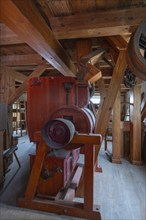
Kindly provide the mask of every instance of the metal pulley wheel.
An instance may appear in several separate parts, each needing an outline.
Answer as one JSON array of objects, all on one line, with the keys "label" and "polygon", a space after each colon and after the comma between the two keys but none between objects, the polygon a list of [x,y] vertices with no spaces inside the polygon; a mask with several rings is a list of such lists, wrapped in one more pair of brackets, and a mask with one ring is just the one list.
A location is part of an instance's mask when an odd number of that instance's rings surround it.
[{"label": "metal pulley wheel", "polygon": [[62,118],[70,120],[74,124],[75,128],[76,131],[80,133],[92,133],[94,129],[95,124],[94,122],[95,118],[91,111],[92,110],[84,110],[87,108],[79,108],[78,106],[70,105],[66,105],[61,107],[56,111],[52,114],[50,118],[53,119],[58,118]]},{"label": "metal pulley wheel", "polygon": [[75,133],[75,128],[72,122],[66,119],[58,118],[57,119],[51,120],[46,123],[42,131],[42,135],[43,139],[48,146],[54,149],[60,149],[67,145],[72,139]]},{"label": "metal pulley wheel", "polygon": [[[132,36],[129,42],[127,49],[127,60],[129,69],[131,70],[134,75],[135,73],[135,75],[143,80],[146,80],[146,59],[145,55],[146,51],[146,19],[138,28],[134,34]],[[144,57],[142,54],[140,50],[143,50],[144,54]]]}]

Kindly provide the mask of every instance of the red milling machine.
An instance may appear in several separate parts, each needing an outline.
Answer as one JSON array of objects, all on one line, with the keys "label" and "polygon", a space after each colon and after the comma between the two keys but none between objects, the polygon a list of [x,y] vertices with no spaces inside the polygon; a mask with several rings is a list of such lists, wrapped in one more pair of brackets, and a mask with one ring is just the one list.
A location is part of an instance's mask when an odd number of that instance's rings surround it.
[{"label": "red milling machine", "polygon": [[[95,145],[100,145],[101,141],[101,135],[93,134],[95,122],[95,118],[92,112],[87,107],[90,95],[88,83],[84,82],[78,82],[75,78],[69,77],[41,77],[29,79],[27,91],[28,96],[27,109],[27,123],[30,140],[36,143],[36,155],[30,155],[30,163],[31,171],[24,198],[18,200],[19,207],[23,207],[62,214],[90,219],[101,219],[99,207],[95,207],[93,199],[94,169],[95,164],[94,157]],[[82,175],[85,183],[81,186],[84,187],[84,203],[73,201],[77,189]],[[78,161],[80,150],[84,153],[84,167],[77,163]]]}]

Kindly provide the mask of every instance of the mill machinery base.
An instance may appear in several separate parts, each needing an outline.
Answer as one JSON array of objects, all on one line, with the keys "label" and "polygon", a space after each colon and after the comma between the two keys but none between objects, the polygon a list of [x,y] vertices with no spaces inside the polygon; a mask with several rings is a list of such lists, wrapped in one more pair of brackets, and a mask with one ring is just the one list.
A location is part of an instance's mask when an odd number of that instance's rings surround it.
[{"label": "mill machinery base", "polygon": [[[55,197],[37,194],[37,188],[47,149],[47,145],[42,138],[40,132],[35,132],[34,137],[35,141],[38,142],[37,152],[35,158],[32,168],[30,176],[26,190],[24,198],[18,200],[18,205],[21,207],[49,212],[57,213],[58,214],[71,216],[89,219],[94,220],[101,220],[101,215],[98,206],[94,206],[93,198],[94,192],[93,193],[94,187],[94,173],[95,167],[94,158],[95,144],[100,146],[101,140],[101,136],[96,134],[90,134],[92,135],[84,134],[75,134],[69,146],[72,148],[72,146],[78,147],[82,145],[84,148],[85,153],[84,160],[84,167],[77,166],[76,170],[65,191],[60,190]],[[84,173],[84,203],[78,202],[73,201],[75,194],[76,189],[82,172],[82,168]],[[63,194],[63,200],[61,198]]]}]

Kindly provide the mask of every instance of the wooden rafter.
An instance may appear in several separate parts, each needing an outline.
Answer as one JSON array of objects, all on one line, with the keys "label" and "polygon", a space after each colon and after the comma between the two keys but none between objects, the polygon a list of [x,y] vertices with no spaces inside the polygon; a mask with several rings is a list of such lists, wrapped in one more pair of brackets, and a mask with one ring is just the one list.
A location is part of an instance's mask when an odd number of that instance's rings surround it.
[{"label": "wooden rafter", "polygon": [[101,72],[98,68],[93,65],[89,63],[87,63],[86,66],[87,66],[89,70],[85,75],[83,79],[86,81],[87,81],[91,83],[93,83],[99,80],[102,76]]},{"label": "wooden rafter", "polygon": [[10,28],[25,42],[31,47],[41,56],[57,69],[64,75],[67,76],[75,76],[75,68],[69,57],[67,55],[65,51],[62,47],[60,43],[55,39],[51,30],[46,23],[38,11],[33,1],[25,1],[21,0],[17,1],[13,0],[1,0],[0,3],[1,11],[0,15],[0,19]]},{"label": "wooden rafter", "polygon": [[104,57],[106,50],[107,49],[99,48],[96,50],[91,52],[87,55],[82,57],[80,60],[80,62],[85,63],[90,62],[93,66],[95,64]]},{"label": "wooden rafter", "polygon": [[106,39],[109,43],[114,49],[119,51],[120,50],[125,50],[127,47],[128,43],[127,42],[122,36],[118,35],[116,36],[110,36],[106,37]]},{"label": "wooden rafter", "polygon": [[58,17],[54,17],[50,18],[50,22],[52,27],[53,32],[58,39],[80,38],[91,37],[108,36],[117,35],[121,35],[126,34],[130,32],[130,27],[134,26],[138,26],[141,22],[142,21],[146,19],[146,7],[142,7],[140,8],[134,8],[118,10],[100,12],[96,13],[82,14],[78,14],[70,16]]},{"label": "wooden rafter", "polygon": [[53,14],[49,7],[48,6],[47,1],[45,0],[38,0],[38,2],[43,9],[48,20],[49,20],[49,18],[53,16]]},{"label": "wooden rafter", "polygon": [[16,101],[26,90],[27,85],[27,81],[31,78],[34,77],[38,77],[43,73],[47,66],[46,64],[40,64],[27,78],[21,85],[18,89],[16,89],[15,93],[11,95],[8,101],[8,103],[9,105]]}]

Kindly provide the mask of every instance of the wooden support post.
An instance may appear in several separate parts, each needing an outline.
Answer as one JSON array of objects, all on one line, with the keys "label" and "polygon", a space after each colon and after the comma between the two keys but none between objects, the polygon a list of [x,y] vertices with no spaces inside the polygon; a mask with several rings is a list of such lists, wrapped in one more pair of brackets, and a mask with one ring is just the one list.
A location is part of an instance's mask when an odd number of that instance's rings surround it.
[{"label": "wooden support post", "polygon": [[92,49],[91,39],[90,41],[90,39],[81,39],[77,41],[76,44],[76,56],[78,63],[79,61],[78,66],[78,73],[79,73],[78,77],[81,79],[85,78],[84,77],[84,73],[82,73],[84,69],[83,70],[83,66],[80,65],[80,61],[82,57],[90,53]]},{"label": "wooden support post", "polygon": [[85,145],[85,155],[84,172],[84,209],[91,211],[93,210],[94,200],[94,149],[93,145],[89,146],[90,145]]},{"label": "wooden support post", "polygon": [[103,135],[105,134],[108,123],[110,116],[115,100],[118,91],[125,72],[126,66],[126,52],[125,50],[121,50],[115,67],[113,72],[113,76],[106,96],[104,101],[102,105],[98,111],[96,122],[95,133],[98,133]]},{"label": "wooden support post", "polygon": [[137,165],[141,165],[142,164],[141,159],[141,104],[141,84],[138,84],[134,87],[133,92],[134,100],[133,113],[132,120],[131,137],[131,141],[130,154],[130,158],[132,163]]},{"label": "wooden support post", "polygon": [[0,102],[7,103],[8,101],[8,100],[10,93],[9,89],[10,87],[9,81],[11,80],[9,80],[10,76],[9,71],[5,70],[4,70],[0,68],[0,80],[1,78],[0,83]]},{"label": "wooden support post", "polygon": [[[0,103],[2,103],[7,106],[8,100],[10,96],[15,90],[15,80],[14,73],[13,75],[9,68],[2,67],[1,69],[0,67]],[[12,128],[12,106],[9,106],[8,110],[7,107],[5,112],[6,114],[5,119],[7,126],[4,126],[6,127],[2,129],[6,131],[5,142],[6,142],[5,146],[6,148],[11,146],[11,142]],[[0,111],[1,115],[0,116],[0,122],[1,124],[3,120],[1,119],[4,119],[4,112]]]},{"label": "wooden support post", "polygon": [[100,78],[101,80],[102,75],[100,70],[96,67],[93,65],[89,63],[86,64],[86,65],[89,69],[89,73],[88,71],[84,77],[84,80],[90,82],[88,83],[93,83],[99,80]]},{"label": "wooden support post", "polygon": [[121,109],[121,105],[120,94],[120,90],[119,90],[114,104],[113,113],[113,120],[112,131],[113,137],[112,154],[112,162],[115,163],[121,163],[120,157],[121,155],[121,132],[120,125]]},{"label": "wooden support post", "polygon": [[31,199],[32,201],[34,197],[37,189],[37,187],[39,180],[43,164],[45,155],[46,155],[46,151],[47,147],[45,143],[43,142],[45,141],[40,141],[39,145],[38,146],[37,152],[34,163],[32,169],[31,173],[27,187],[25,194],[25,199],[29,202],[27,203],[31,202]]},{"label": "wooden support post", "polygon": [[92,44],[90,39],[81,39],[77,41],[76,44],[76,56],[78,61],[84,56],[89,54],[90,53],[92,48]]},{"label": "wooden support post", "polygon": [[122,121],[120,122],[121,134],[121,157],[128,157],[129,159],[130,151],[130,126],[131,122],[129,121]]},{"label": "wooden support post", "polygon": [[[114,66],[113,76],[107,92],[107,94],[105,98],[101,104],[98,110],[98,113],[96,118],[96,122],[95,129],[94,133],[99,133],[97,134],[105,135],[108,124],[113,106],[117,95],[118,89],[119,91],[120,84],[124,76],[125,71],[126,67],[126,50],[121,50],[118,57],[115,67]],[[99,152],[99,147],[96,147],[95,150],[95,161],[97,160],[97,156]]]}]

